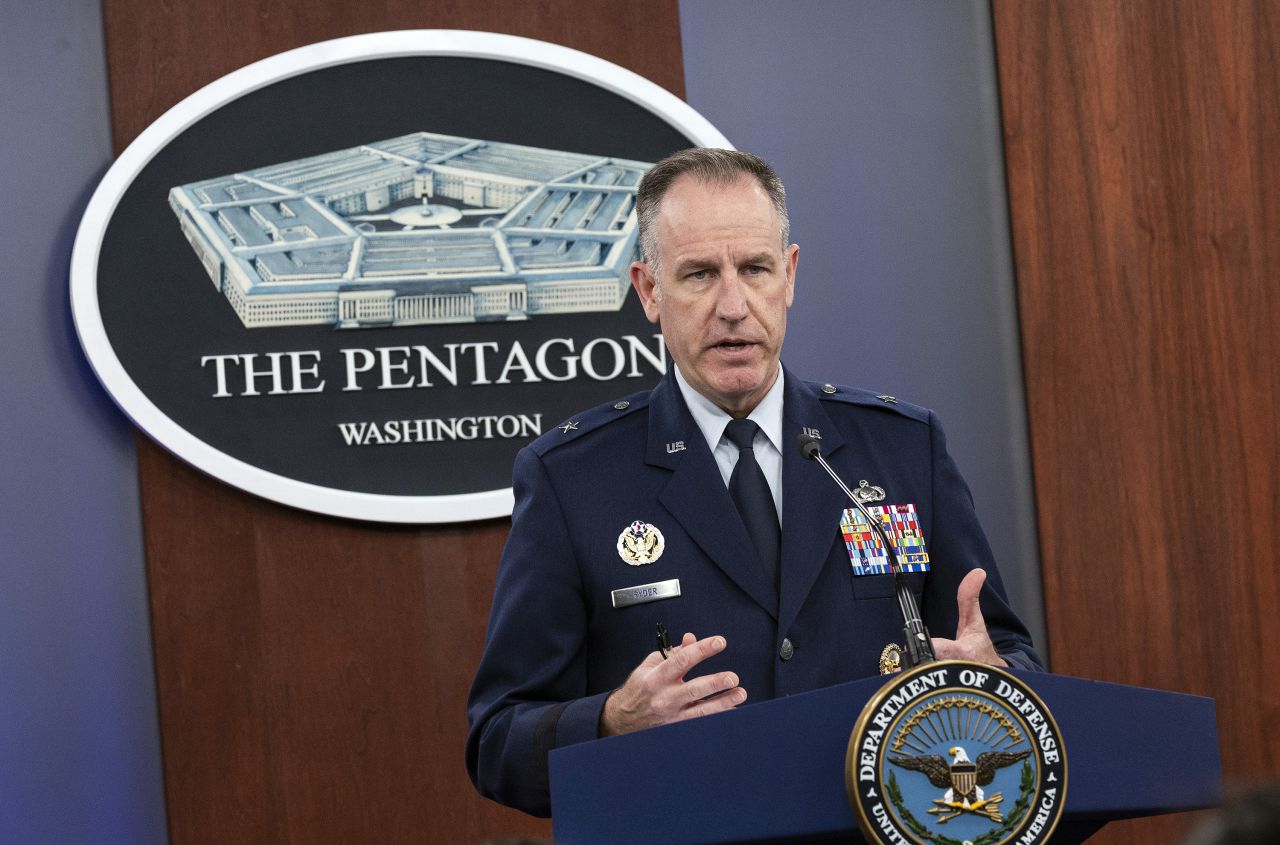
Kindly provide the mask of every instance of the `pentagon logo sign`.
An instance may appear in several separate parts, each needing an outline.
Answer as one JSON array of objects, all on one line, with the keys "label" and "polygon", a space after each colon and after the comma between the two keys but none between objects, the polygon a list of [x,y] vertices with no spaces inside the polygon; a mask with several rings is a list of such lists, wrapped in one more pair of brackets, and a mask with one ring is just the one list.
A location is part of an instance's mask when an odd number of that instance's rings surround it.
[{"label": "pentagon logo sign", "polygon": [[423,30],[359,35],[283,52],[218,79],[178,104],[140,134],[105,175],[83,216],[71,260],[71,301],[77,332],[92,368],[115,401],[144,432],[177,456],[229,484],[275,501],[325,514],[387,522],[454,522],[510,515],[510,468],[518,449],[578,411],[653,386],[668,366],[663,338],[630,291],[629,266],[637,255],[636,189],[642,176],[660,157],[689,146],[730,147],[725,137],[679,98],[622,67],[559,45],[493,33]]},{"label": "pentagon logo sign", "polygon": [[633,202],[638,181],[652,164],[419,132],[406,136],[172,188],[168,197],[184,232],[217,290],[223,293],[246,327],[320,323],[345,328],[526,319],[539,314],[619,310],[625,301],[637,234]]},{"label": "pentagon logo sign", "polygon": [[929,845],[1033,845],[1048,842],[1062,814],[1066,795],[1066,757],[1058,727],[1042,701],[1018,678],[993,666],[959,661],[940,661],[919,666],[894,678],[867,703],[854,727],[846,758],[846,788],[862,832],[869,842]]}]

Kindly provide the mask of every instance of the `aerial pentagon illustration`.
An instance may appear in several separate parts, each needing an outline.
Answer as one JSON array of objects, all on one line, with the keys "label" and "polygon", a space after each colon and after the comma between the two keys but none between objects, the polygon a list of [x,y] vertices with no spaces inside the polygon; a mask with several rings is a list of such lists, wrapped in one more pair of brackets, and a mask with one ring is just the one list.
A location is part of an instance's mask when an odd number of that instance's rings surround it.
[{"label": "aerial pentagon illustration", "polygon": [[247,328],[324,323],[343,328],[524,319],[543,314],[618,310],[626,298],[638,231],[634,209],[637,184],[651,163],[423,132],[175,187],[168,196],[184,234],[212,280]]}]

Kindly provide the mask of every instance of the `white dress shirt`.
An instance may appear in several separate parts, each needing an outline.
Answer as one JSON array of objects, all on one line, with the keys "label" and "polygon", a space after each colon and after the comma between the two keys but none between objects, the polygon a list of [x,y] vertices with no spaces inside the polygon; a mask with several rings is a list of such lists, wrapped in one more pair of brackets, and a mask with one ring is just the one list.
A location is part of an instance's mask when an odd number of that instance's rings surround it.
[{"label": "white dress shirt", "polygon": [[[775,382],[757,406],[747,416],[761,428],[754,440],[754,453],[772,493],[780,524],[782,516],[782,458],[781,447],[783,427],[783,376],[780,365]],[[689,385],[681,373],[679,367],[674,366],[675,375],[680,390],[694,419],[705,438],[727,487],[739,454],[739,449],[723,435],[732,417]]]}]

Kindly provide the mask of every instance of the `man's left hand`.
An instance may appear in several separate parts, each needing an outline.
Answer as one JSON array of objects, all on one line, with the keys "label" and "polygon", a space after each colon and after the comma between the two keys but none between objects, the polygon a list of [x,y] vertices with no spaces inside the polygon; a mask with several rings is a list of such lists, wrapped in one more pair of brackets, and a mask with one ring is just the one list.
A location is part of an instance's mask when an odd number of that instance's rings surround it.
[{"label": "man's left hand", "polygon": [[955,639],[936,637],[932,638],[936,658],[976,661],[996,666],[1009,666],[1007,662],[997,654],[990,638],[980,609],[979,596],[986,579],[986,572],[978,567],[969,572],[961,582],[957,591],[958,621]]}]

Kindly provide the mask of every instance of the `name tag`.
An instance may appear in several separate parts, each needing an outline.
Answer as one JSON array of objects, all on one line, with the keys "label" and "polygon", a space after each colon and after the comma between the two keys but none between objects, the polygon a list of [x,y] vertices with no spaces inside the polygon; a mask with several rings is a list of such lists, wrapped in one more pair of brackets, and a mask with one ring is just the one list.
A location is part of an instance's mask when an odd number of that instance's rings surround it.
[{"label": "name tag", "polygon": [[679,596],[681,595],[679,579],[672,579],[664,581],[624,588],[612,591],[612,604],[615,609]]}]

